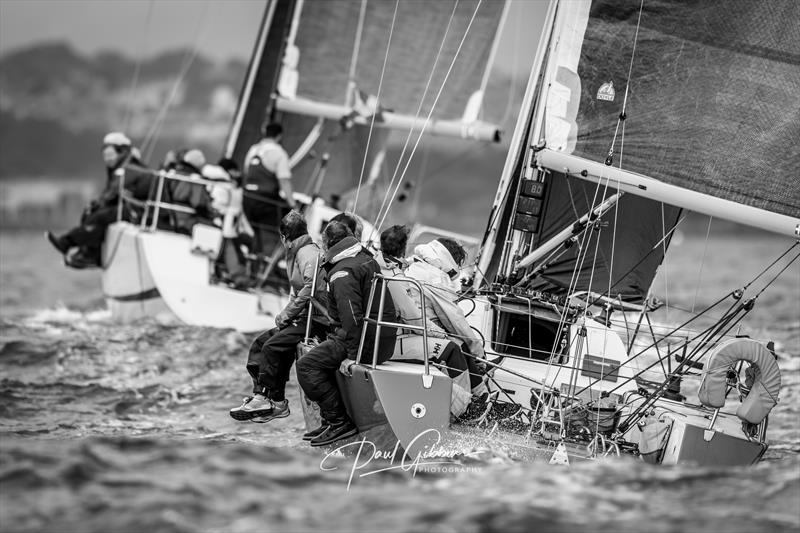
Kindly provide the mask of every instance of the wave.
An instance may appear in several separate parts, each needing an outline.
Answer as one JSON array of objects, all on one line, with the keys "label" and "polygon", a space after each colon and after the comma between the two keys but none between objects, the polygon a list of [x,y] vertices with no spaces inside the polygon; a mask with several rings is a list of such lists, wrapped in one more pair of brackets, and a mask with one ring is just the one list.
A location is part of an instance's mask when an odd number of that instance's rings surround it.
[{"label": "wave", "polygon": [[106,309],[97,309],[86,311],[71,309],[64,304],[60,302],[55,307],[34,311],[26,321],[29,325],[62,324],[103,323],[111,323],[112,318],[110,310]]},{"label": "wave", "polygon": [[752,468],[655,467],[629,459],[577,464],[568,469],[513,461],[501,444],[479,447],[469,437],[459,442],[454,464],[443,471],[406,471],[394,469],[361,477],[352,454],[331,458],[332,471],[319,468],[327,450],[311,449],[299,439],[305,430],[294,375],[287,389],[292,415],[265,425],[233,421],[227,413],[252,387],[243,366],[251,338],[235,331],[160,324],[150,321],[126,325],[112,323],[101,313],[59,307],[24,318],[0,321],[0,521],[6,531],[168,531],[339,530],[570,531],[580,530],[651,531],[796,531],[800,526],[795,504],[800,494],[800,447],[797,432],[797,357],[780,359],[786,375],[781,400],[769,422],[772,447],[762,463]]},{"label": "wave", "polygon": [[[768,464],[752,468],[662,468],[631,461],[586,463],[565,469],[539,464],[498,464],[487,461],[471,462],[472,470],[446,474],[413,474],[395,470],[357,478],[347,487],[352,471],[351,457],[338,458],[329,472],[319,469],[320,452],[202,440],[171,440],[119,436],[60,441],[32,441],[28,439],[3,439],[0,483],[5,488],[0,495],[5,523],[15,530],[146,530],[180,531],[199,530],[249,531],[266,528],[273,530],[412,530],[551,531],[598,530],[640,531],[646,522],[648,531],[755,530],[790,531],[800,524],[794,510],[800,482],[793,474],[800,465],[796,459],[780,468]],[[762,505],[751,505],[756,494]]]}]

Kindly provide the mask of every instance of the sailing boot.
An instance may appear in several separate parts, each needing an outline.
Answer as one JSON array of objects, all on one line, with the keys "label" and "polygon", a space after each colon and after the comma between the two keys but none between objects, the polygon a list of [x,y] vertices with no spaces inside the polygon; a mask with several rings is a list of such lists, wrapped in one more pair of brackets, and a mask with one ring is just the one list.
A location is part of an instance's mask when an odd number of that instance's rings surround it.
[{"label": "sailing boot", "polygon": [[283,418],[289,416],[290,412],[288,404],[288,400],[277,401],[269,400],[271,407],[265,411],[261,411],[250,419],[252,422],[259,423],[265,423],[277,418]]},{"label": "sailing boot", "polygon": [[101,267],[99,256],[92,255],[83,248],[81,248],[76,252],[65,256],[64,260],[64,264],[69,267],[76,269],[96,268]]},{"label": "sailing boot", "polygon": [[253,396],[244,398],[243,403],[238,407],[233,408],[229,412],[231,417],[237,420],[242,421],[249,420],[259,415],[264,414],[272,408],[271,402],[263,394],[256,394]]},{"label": "sailing boot", "polygon": [[488,399],[489,401],[489,393],[485,393],[480,395],[473,395],[472,399],[465,412],[457,418],[461,422],[465,422],[474,421],[480,418],[488,412],[489,406]]},{"label": "sailing boot", "polygon": [[315,429],[309,431],[303,434],[302,439],[304,441],[309,441],[318,436],[328,428],[329,424],[323,418],[321,425]]},{"label": "sailing boot", "polygon": [[45,231],[45,237],[56,250],[63,255],[66,255],[71,247],[70,243],[66,237],[59,237],[54,234],[50,231]]},{"label": "sailing boot", "polygon": [[315,447],[328,445],[340,440],[350,437],[358,433],[358,429],[349,418],[346,414],[335,419],[318,435],[309,441],[311,446]]}]

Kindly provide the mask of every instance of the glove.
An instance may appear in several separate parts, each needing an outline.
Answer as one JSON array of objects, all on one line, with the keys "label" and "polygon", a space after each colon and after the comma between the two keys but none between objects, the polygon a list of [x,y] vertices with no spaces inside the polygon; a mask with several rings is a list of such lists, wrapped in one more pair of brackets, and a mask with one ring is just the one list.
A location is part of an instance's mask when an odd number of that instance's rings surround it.
[{"label": "glove", "polygon": [[355,361],[351,359],[347,358],[342,361],[339,367],[339,372],[344,375],[349,377],[352,376],[351,368],[355,363]]},{"label": "glove", "polygon": [[276,316],[275,321],[276,325],[279,329],[283,329],[289,325],[289,320],[287,315],[285,312],[281,312]]},{"label": "glove", "polygon": [[92,199],[89,204],[90,205],[86,206],[85,211],[86,212],[90,214],[99,209],[101,205],[100,200],[98,199]]}]

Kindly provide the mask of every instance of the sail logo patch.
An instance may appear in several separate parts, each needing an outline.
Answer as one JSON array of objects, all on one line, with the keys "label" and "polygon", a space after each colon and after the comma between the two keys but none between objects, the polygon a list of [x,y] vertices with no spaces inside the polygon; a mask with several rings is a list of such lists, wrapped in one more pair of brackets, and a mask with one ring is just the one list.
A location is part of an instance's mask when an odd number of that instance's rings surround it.
[{"label": "sail logo patch", "polygon": [[600,86],[598,90],[596,98],[599,100],[610,101],[614,101],[615,97],[615,91],[613,85],[613,81],[610,81]]},{"label": "sail logo patch", "polygon": [[330,278],[329,283],[333,283],[336,280],[347,276],[348,272],[343,270],[338,272],[337,272]]}]

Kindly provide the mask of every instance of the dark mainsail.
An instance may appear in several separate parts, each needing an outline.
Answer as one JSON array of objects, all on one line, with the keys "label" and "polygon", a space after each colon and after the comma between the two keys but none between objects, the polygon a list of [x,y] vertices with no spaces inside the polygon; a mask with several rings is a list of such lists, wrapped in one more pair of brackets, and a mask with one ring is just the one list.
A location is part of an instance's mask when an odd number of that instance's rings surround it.
[{"label": "dark mainsail", "polygon": [[[603,216],[601,231],[589,231],[584,240],[583,234],[576,238],[577,243],[566,250],[529,284],[529,288],[561,293],[570,287],[576,291],[589,291],[599,294],[611,294],[613,298],[637,302],[646,297],[650,286],[669,244],[669,237],[661,239],[678,221],[682,210],[632,195],[624,195],[618,204]],[[535,245],[544,243],[617,191],[610,187],[603,187],[561,174],[548,181],[549,190],[546,212]]]},{"label": "dark mainsail", "polygon": [[[612,170],[629,171],[678,189],[669,192],[677,207],[682,193],[700,193],[746,209],[751,221],[754,210],[800,218],[800,143],[800,43],[800,3],[780,0],[774,2],[639,0],[556,1],[553,10],[553,36],[546,44],[546,59],[529,113],[534,119],[520,148],[522,155],[509,170],[508,193],[487,233],[497,247],[481,264],[488,281],[523,278],[525,287],[559,292],[588,290],[628,300],[642,299],[647,293],[680,212],[657,193],[641,194],[647,186],[628,186],[619,203],[602,217],[604,223],[583,241],[585,258],[576,247],[559,253],[540,276],[525,278],[540,263],[520,269],[520,259],[583,215],[616,190]],[[535,225],[519,224],[520,194],[522,177],[542,180],[546,192]],[[726,203],[715,211],[737,219]],[[781,221],[768,227],[794,227]],[[570,158],[555,158],[550,154],[567,154]],[[692,205],[702,207],[702,202],[693,198]]]},{"label": "dark mainsail", "polygon": [[[385,110],[412,118],[418,115],[420,127],[432,107],[439,89],[444,86],[431,118],[435,120],[460,121],[473,93],[479,91],[506,2],[491,0],[394,1],[381,0],[271,0],[267,8],[268,13],[263,50],[257,49],[254,55],[262,58],[252,65],[257,80],[271,80],[254,89],[249,102],[240,102],[246,109],[246,117],[261,115],[261,123],[270,116],[281,121],[285,129],[284,145],[291,155],[305,143],[318,120],[312,113],[279,112],[287,107],[320,106],[355,106],[355,95],[366,100],[378,97],[377,111]],[[366,179],[376,154],[387,143],[388,132],[356,124],[343,128],[344,121],[338,116],[326,118],[311,155],[331,154],[326,177],[320,193],[325,196],[355,187]],[[258,131],[248,121],[229,142],[237,156],[258,139]],[[316,159],[297,157],[301,161],[295,168],[296,188],[301,191],[307,188]],[[278,81],[296,75],[295,90],[285,90],[288,85]],[[423,99],[424,90],[434,64],[435,70],[428,92]],[[407,131],[398,131],[393,133],[402,145]],[[437,52],[446,33],[446,40],[437,61]],[[380,126],[381,118],[377,113],[376,121]],[[276,104],[276,96],[285,107]]]},{"label": "dark mainsail", "polygon": [[[454,7],[455,13],[422,110],[424,119],[475,12],[474,19],[433,114],[434,118],[460,118],[472,93],[479,88],[505,3],[501,1],[453,0],[432,2],[419,0],[400,1],[392,32],[395,1],[371,0],[366,2],[362,36],[355,64],[355,85],[367,95],[378,95],[378,87],[383,73],[380,101],[384,107],[400,114],[415,115]],[[306,1],[303,5],[296,40],[300,53],[297,96],[317,101],[343,104],[348,91],[349,75],[362,2],[358,0],[329,0],[325,1]],[[391,44],[385,68],[383,64],[391,31]]]},{"label": "dark mainsail", "polygon": [[[624,126],[624,149],[620,159],[621,142],[618,137],[615,148],[615,165],[670,184],[772,212],[796,217],[800,214],[800,70],[800,4],[794,0],[754,2],[747,0],[645,0],[639,19],[639,0],[598,0],[591,4],[582,38],[576,79],[571,79],[569,60],[553,65],[564,85],[570,88],[569,105],[576,107],[576,115],[564,119],[573,123],[565,149],[574,155],[594,161],[603,161],[610,150],[627,85],[629,89]],[[612,82],[616,93],[614,100],[598,99],[599,88]],[[564,23],[579,33],[580,16]]]},{"label": "dark mainsail", "polygon": [[233,124],[229,134],[224,152],[225,157],[231,158],[241,166],[245,155],[249,147],[260,139],[261,129],[267,119],[272,97],[272,92],[277,83],[283,54],[285,41],[289,31],[297,0],[267,0],[261,23],[248,68],[245,81],[241,90]]}]

